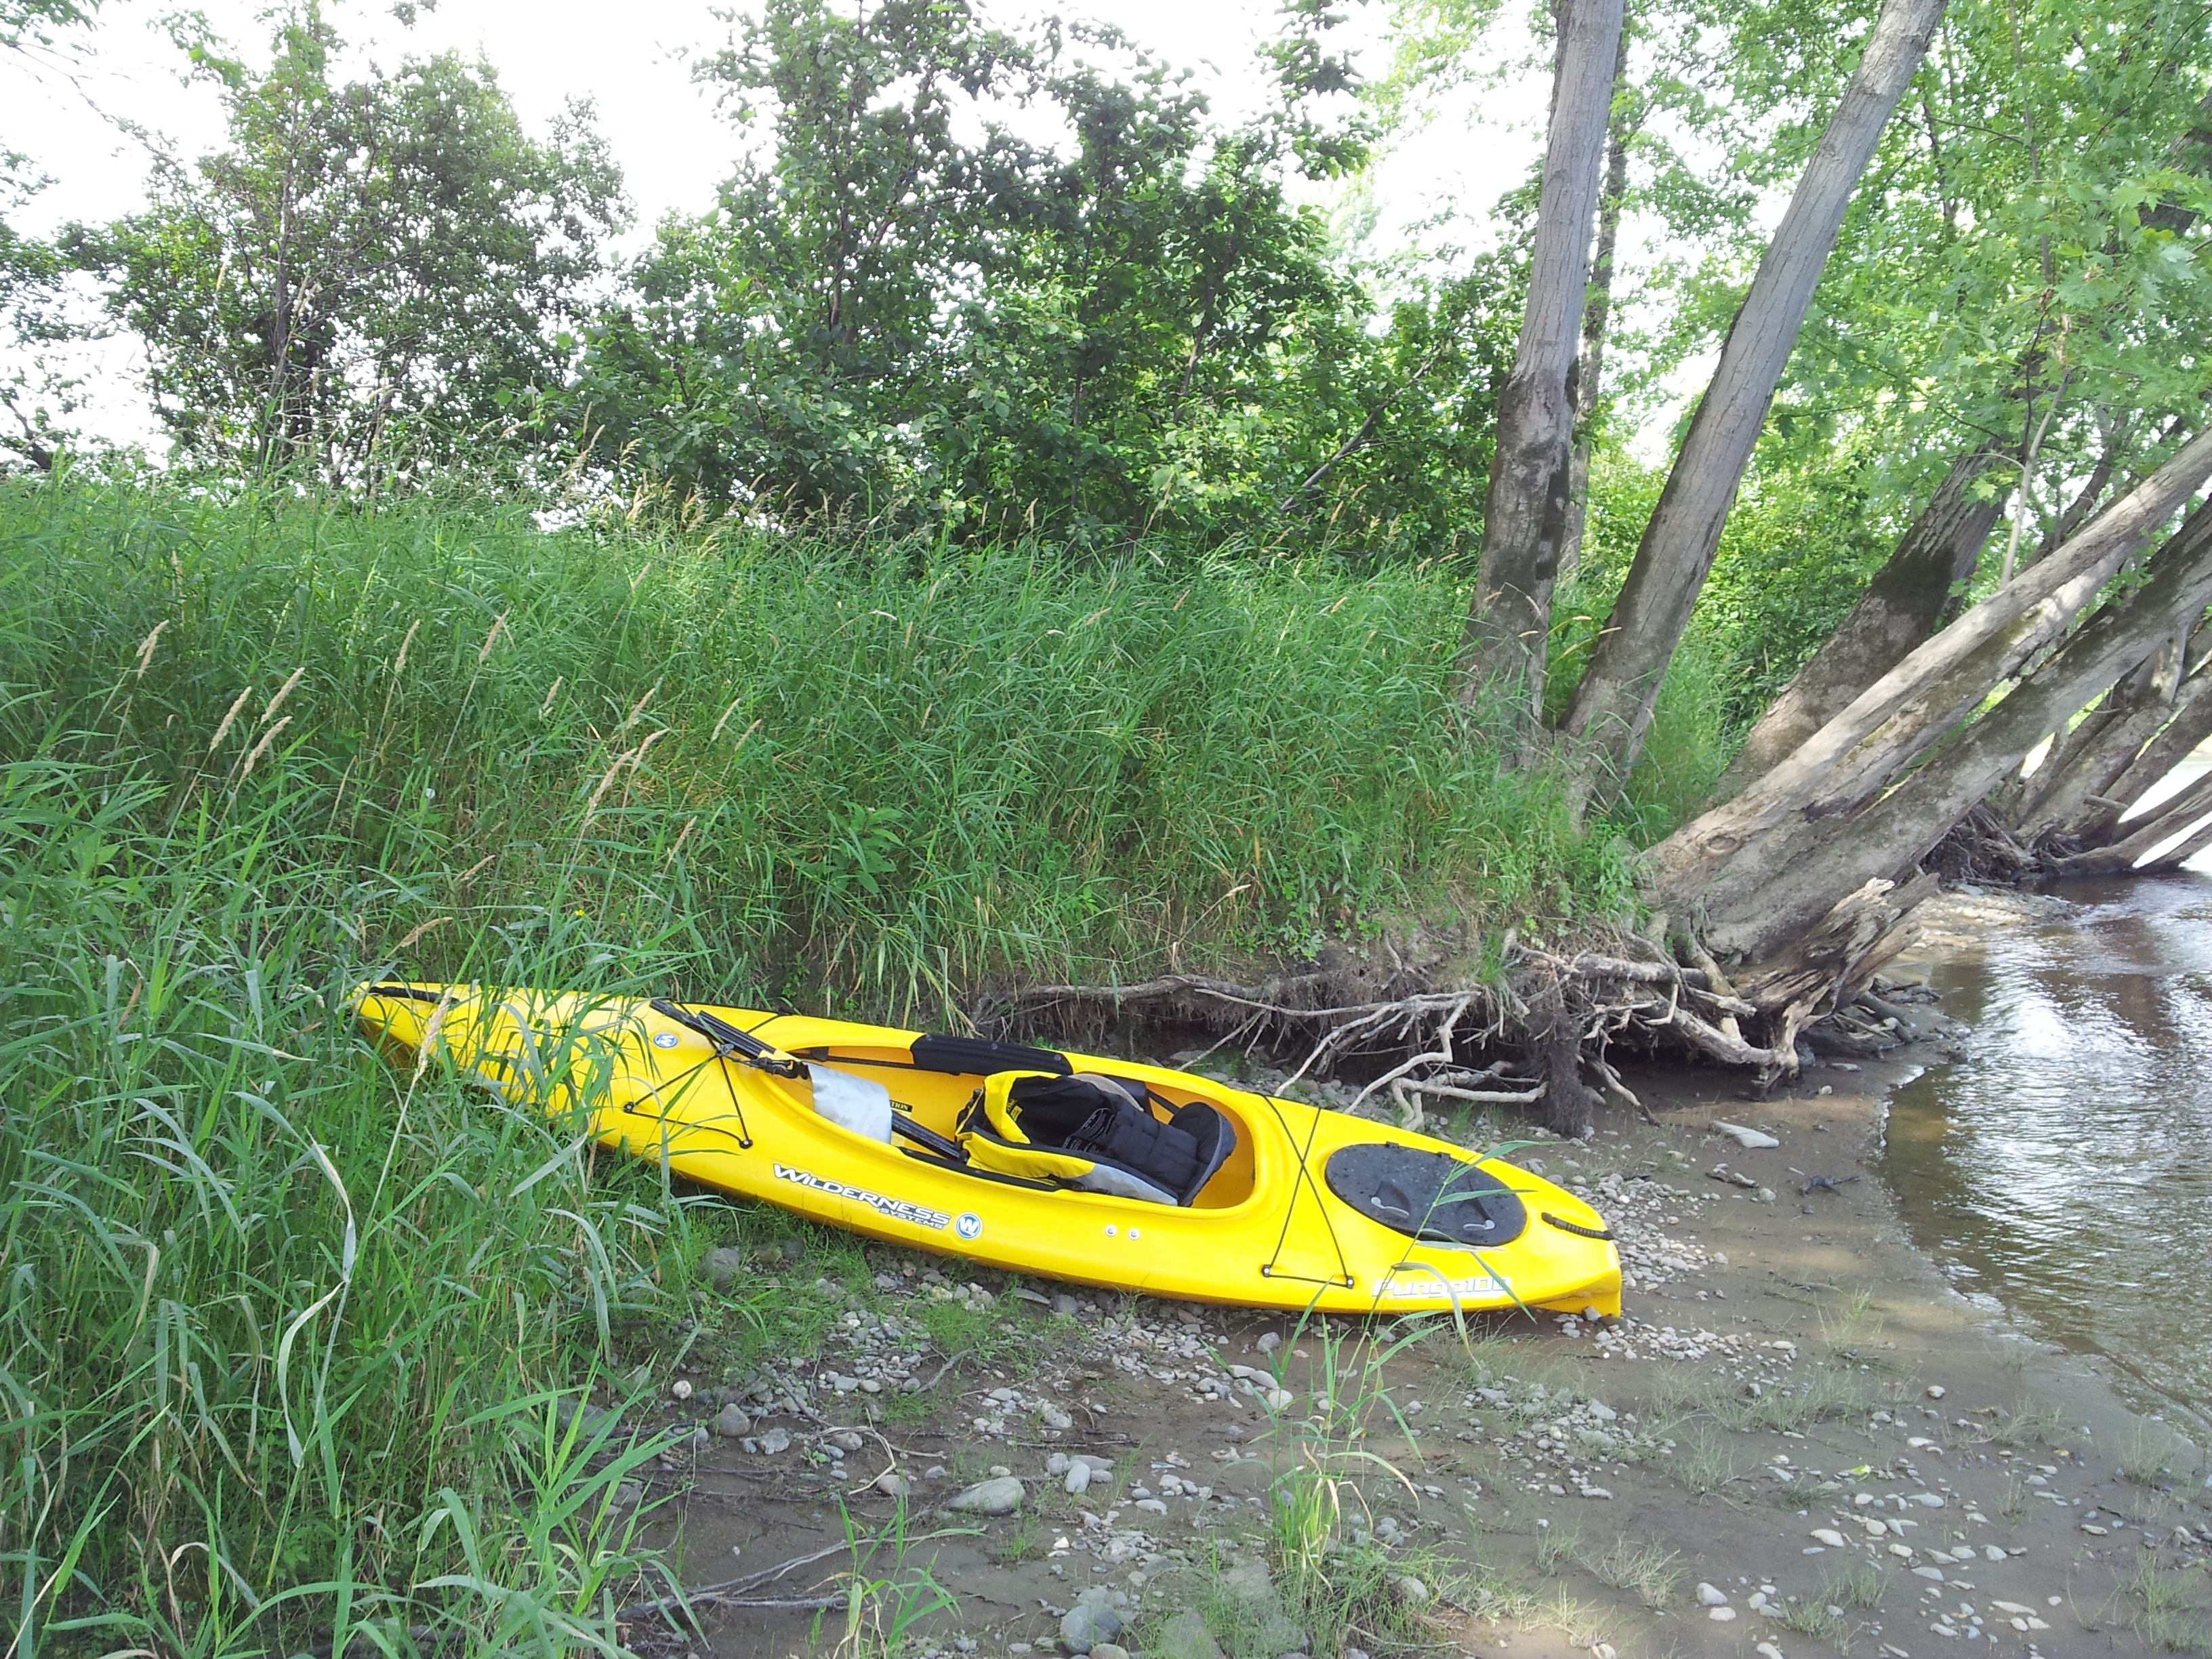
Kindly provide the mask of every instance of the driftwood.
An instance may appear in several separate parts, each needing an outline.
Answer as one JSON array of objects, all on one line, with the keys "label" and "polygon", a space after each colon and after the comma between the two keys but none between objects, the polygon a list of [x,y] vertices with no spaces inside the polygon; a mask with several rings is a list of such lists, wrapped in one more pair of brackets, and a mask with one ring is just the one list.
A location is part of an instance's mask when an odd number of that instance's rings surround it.
[{"label": "driftwood", "polygon": [[[1346,1110],[1364,1114],[1387,1097],[1401,1127],[1422,1127],[1429,1098],[1485,1104],[1544,1105],[1547,1124],[1565,1134],[1586,1133],[1597,1097],[1651,1117],[1608,1058],[1608,1048],[1625,1038],[1754,1072],[1762,1087],[1797,1074],[1805,1060],[1801,1042],[1851,1055],[1874,1058],[1925,1036],[1921,1019],[1884,996],[1877,970],[1899,948],[1894,914],[1935,884],[1927,877],[1910,893],[1893,895],[1879,883],[1837,908],[1827,933],[1850,935],[1856,946],[1832,937],[1808,941],[1808,958],[1848,961],[1849,972],[1779,963],[1769,975],[1791,999],[1770,1019],[1692,939],[1680,941],[1692,965],[1662,958],[1649,940],[1631,938],[1650,957],[1588,951],[1568,957],[1532,949],[1512,951],[1499,984],[1418,991],[1401,997],[1307,1007],[1279,1000],[1285,987],[1316,988],[1325,975],[1295,975],[1256,987],[1207,976],[1174,975],[1129,986],[1051,986],[1021,992],[989,1017],[1000,1030],[1048,1019],[1054,1006],[1110,1006],[1121,1012],[1194,1018],[1249,1036],[1258,1018],[1272,1023],[1267,1036],[1303,1054],[1282,1088],[1349,1058],[1390,1057],[1354,1094]],[[1468,1051],[1502,1046],[1518,1048],[1535,1077],[1514,1077],[1510,1060],[1474,1066]],[[1745,1021],[1765,1021],[1774,1035],[1764,1046],[1744,1036]],[[1564,1073],[1576,1091],[1562,1103]]]},{"label": "driftwood", "polygon": [[695,1630],[699,1628],[696,1613],[706,1608],[738,1608],[805,1610],[846,1605],[851,1592],[843,1589],[833,1594],[787,1597],[762,1596],[754,1594],[787,1573],[835,1555],[850,1553],[851,1544],[842,1541],[749,1574],[669,1595],[646,1600],[622,1608],[617,1616],[619,1622],[630,1624],[651,1616],[680,1617]]},{"label": "driftwood", "polygon": [[2080,817],[2063,827],[2079,836],[2096,835],[2108,839],[2126,806],[2145,796],[2204,742],[2212,739],[2212,625],[2206,626],[2192,643],[2190,674],[2175,693],[2171,717],[2165,727],[2144,746],[2122,774],[2103,792],[2103,799],[2096,803],[2109,817]]}]

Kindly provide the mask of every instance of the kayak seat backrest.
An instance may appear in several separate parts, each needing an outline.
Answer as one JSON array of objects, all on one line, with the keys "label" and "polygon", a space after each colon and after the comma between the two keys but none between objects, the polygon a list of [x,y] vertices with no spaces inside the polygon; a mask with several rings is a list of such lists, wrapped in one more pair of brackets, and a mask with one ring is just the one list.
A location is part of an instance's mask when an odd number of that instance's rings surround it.
[{"label": "kayak seat backrest", "polygon": [[[1060,1075],[1038,1071],[1006,1071],[988,1075],[963,1115],[957,1139],[975,1168],[1160,1204],[1188,1206],[1236,1148],[1235,1132],[1224,1115],[1203,1102],[1176,1107],[1159,1099],[1139,1082],[1091,1073]],[[1168,1115],[1164,1120],[1152,1109],[1155,1101]]]}]

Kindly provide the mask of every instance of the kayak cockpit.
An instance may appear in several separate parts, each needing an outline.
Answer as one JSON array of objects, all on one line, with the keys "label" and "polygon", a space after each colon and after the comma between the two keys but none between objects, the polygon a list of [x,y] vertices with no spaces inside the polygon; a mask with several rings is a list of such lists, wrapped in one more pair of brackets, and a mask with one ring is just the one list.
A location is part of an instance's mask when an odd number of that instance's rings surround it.
[{"label": "kayak cockpit", "polygon": [[1468,1248],[1491,1248],[1511,1243],[1525,1231],[1529,1218],[1521,1198],[1494,1173],[1449,1153],[1391,1141],[1366,1141],[1339,1147],[1323,1165],[1323,1177],[1331,1192],[1351,1208],[1394,1231],[1419,1240]]},{"label": "kayak cockpit", "polygon": [[[1110,1073],[1074,1074],[1061,1054],[962,1038],[922,1037],[908,1048],[842,1044],[788,1050],[804,1061],[879,1083],[890,1095],[893,1139],[904,1156],[961,1175],[1040,1188],[1134,1198],[1201,1210],[1231,1209],[1250,1199],[1255,1188],[1254,1142],[1259,1131],[1226,1097],[1208,1097]],[[1127,1145],[1108,1146],[1093,1134],[1086,1143],[1074,1133],[1081,1105],[1055,1119],[1042,1100],[1031,1109],[1023,1144],[1009,1146],[1004,1105],[1016,1085],[1033,1084],[1042,1095],[1121,1092],[1159,1139],[1188,1134],[1196,1167],[1177,1172],[1188,1179],[1118,1181],[1117,1173],[1133,1167],[1139,1178],[1156,1175],[1153,1169],[1131,1164]],[[990,1068],[951,1070],[953,1063]]]}]

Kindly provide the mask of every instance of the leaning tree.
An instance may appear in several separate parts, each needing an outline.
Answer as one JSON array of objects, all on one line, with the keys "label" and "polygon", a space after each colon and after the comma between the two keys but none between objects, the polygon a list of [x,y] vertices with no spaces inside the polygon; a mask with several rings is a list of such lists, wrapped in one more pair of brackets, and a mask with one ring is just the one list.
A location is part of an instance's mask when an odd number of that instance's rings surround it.
[{"label": "leaning tree", "polygon": [[[2212,842],[2212,780],[2132,820],[2126,812],[2212,732],[2212,509],[2192,506],[2212,473],[2212,433],[2197,433],[2212,374],[2205,357],[2202,210],[2212,199],[2212,106],[2200,100],[2212,57],[2192,21],[2151,3],[2081,16],[2052,5],[1946,19],[1942,0],[1886,0],[1827,106],[1792,194],[1741,300],[1617,598],[1553,737],[1569,786],[1584,801],[1615,793],[1637,760],[1660,690],[1697,607],[1734,501],[1779,394],[1840,410],[1914,450],[1929,492],[1884,568],[1756,725],[1709,806],[1653,850],[1651,961],[1581,960],[1586,1036],[1604,1034],[1606,998],[1638,985],[1670,986],[1666,1022],[1702,1049],[1778,1075],[1797,1068],[1801,1031],[1850,1007],[1906,939],[1898,924],[1935,885],[1938,866],[2060,872],[2168,866]],[[1544,442],[1501,441],[1466,676],[1538,712],[1554,550],[1539,530],[1562,491],[1547,470],[1562,450],[1546,428]],[[1567,95],[1578,41],[1607,35],[1608,11],[1566,0],[1545,202],[1561,157],[1594,178],[1597,145],[1582,96]],[[1533,294],[1516,374],[1524,409],[1564,407],[1572,375],[1550,319],[1563,296]],[[1556,238],[1592,248],[1589,195],[1557,192],[1575,222]],[[1538,262],[1558,227],[1538,222]]]}]

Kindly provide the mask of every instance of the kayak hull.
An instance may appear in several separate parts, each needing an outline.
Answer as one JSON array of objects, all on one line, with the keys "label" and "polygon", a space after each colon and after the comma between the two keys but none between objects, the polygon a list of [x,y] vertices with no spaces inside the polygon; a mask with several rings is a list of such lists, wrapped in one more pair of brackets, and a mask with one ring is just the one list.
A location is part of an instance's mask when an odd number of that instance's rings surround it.
[{"label": "kayak hull", "polygon": [[[395,1058],[414,1064],[426,1042],[458,1068],[548,1115],[573,1118],[594,1138],[692,1181],[902,1246],[1079,1284],[1223,1304],[1348,1314],[1547,1309],[1611,1316],[1620,1312],[1620,1261],[1603,1218],[1570,1192],[1501,1160],[1476,1160],[1449,1143],[1164,1068],[1069,1052],[1073,1069],[1139,1080],[1176,1104],[1203,1100],[1230,1117],[1237,1148],[1188,1208],[992,1177],[842,1128],[815,1111],[810,1084],[718,1055],[714,1043],[643,1000],[462,985],[378,984],[359,994],[360,1024]],[[1357,1209],[1331,1186],[1331,1158],[1348,1148],[1381,1146],[1473,1166],[1516,1196],[1527,1224],[1510,1242],[1473,1249],[1411,1236]],[[981,1077],[923,1071],[913,1064],[914,1032],[807,1017],[715,1007],[704,1012],[790,1054],[882,1083],[914,1122],[948,1136]]]}]

